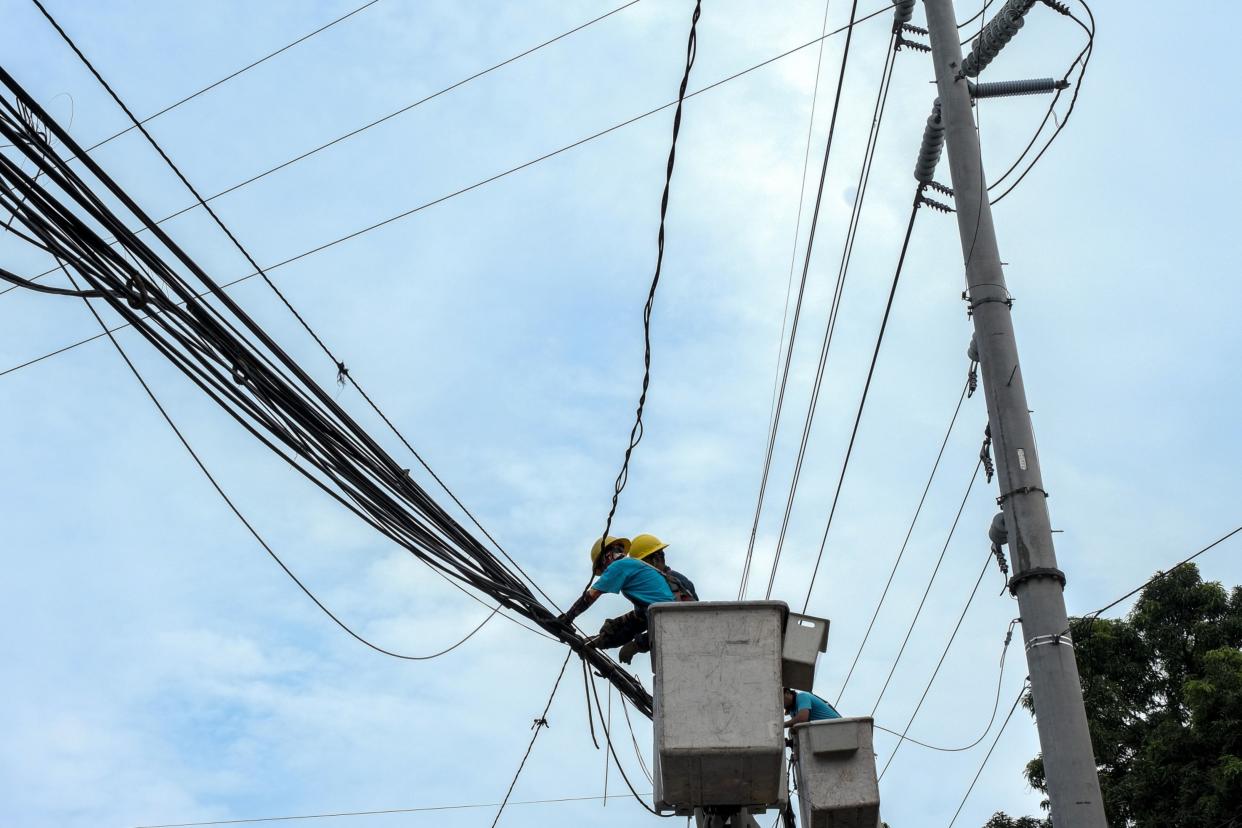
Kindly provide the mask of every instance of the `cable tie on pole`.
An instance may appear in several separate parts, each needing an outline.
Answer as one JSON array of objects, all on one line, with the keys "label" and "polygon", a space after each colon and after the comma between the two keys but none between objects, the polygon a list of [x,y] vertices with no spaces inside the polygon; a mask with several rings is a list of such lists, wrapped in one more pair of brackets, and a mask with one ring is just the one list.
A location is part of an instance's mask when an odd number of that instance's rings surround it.
[{"label": "cable tie on pole", "polygon": [[1045,499],[1049,497],[1048,493],[1040,487],[1024,486],[1005,493],[999,496],[996,500],[998,506],[1002,506],[1011,497],[1017,495],[1036,493],[1042,494]]}]

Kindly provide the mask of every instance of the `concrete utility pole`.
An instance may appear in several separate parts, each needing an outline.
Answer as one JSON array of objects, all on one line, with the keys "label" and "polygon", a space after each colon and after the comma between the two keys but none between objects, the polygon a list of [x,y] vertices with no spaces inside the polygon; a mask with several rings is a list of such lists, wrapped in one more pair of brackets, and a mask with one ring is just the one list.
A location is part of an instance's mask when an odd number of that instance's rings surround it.
[{"label": "concrete utility pole", "polygon": [[1043,485],[1011,318],[1011,299],[1005,285],[983,172],[967,80],[959,73],[963,62],[952,0],[924,0],[943,121],[978,353],[996,459],[998,478],[1013,571],[1010,586],[1018,601],[1053,823],[1058,828],[1106,828],[1101,795],[1063,596],[1064,575],[1057,567]]}]

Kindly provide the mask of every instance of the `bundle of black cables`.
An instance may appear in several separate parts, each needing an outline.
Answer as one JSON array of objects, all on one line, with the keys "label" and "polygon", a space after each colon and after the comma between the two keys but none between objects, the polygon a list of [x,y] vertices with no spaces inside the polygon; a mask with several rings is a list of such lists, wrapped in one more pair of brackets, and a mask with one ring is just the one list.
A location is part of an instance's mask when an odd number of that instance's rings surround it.
[{"label": "bundle of black cables", "polygon": [[[469,590],[489,596],[502,607],[526,617],[573,649],[646,715],[651,716],[651,698],[638,680],[564,624],[537,599],[531,587],[451,516],[324,390],[88,155],[4,69],[0,68],[0,137],[11,147],[0,155],[0,210],[10,214],[5,229],[51,255],[66,275],[75,274],[87,287],[80,290],[39,284],[0,267],[0,279],[45,293],[103,301],[250,433],[335,500],[430,567]],[[109,204],[118,204],[152,241],[141,239]],[[70,165],[70,158],[83,165],[85,178]],[[104,236],[117,239],[110,247]]]}]

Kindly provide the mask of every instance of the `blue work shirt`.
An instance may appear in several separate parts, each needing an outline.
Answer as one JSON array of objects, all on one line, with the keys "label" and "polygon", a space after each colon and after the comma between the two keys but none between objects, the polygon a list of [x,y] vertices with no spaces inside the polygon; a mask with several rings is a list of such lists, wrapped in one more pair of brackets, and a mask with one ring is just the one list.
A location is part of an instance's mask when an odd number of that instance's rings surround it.
[{"label": "blue work shirt", "polygon": [[828,703],[811,693],[799,691],[795,693],[794,715],[803,710],[810,710],[809,722],[829,719],[841,718],[840,714]]},{"label": "blue work shirt", "polygon": [[592,586],[600,592],[619,593],[631,601],[640,612],[645,611],[650,604],[662,602],[673,602],[675,598],[663,574],[653,567],[634,558],[625,557],[615,561],[607,567],[605,571]]}]

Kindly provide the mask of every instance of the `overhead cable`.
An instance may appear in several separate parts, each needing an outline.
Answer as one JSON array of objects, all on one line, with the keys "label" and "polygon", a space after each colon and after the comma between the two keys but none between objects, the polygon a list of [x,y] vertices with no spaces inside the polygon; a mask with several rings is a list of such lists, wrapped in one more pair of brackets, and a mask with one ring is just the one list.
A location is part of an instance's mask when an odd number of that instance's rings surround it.
[{"label": "overhead cable", "polygon": [[942,563],[969,498],[970,493],[977,478],[982,462],[977,462],[971,474],[969,481],[935,565],[929,577],[919,603],[908,627],[898,652],[894,659],[884,683],[869,715],[874,718],[880,704],[904,653]]},{"label": "overhead cable", "polygon": [[834,703],[834,707],[839,706],[840,702],[869,639],[910,540],[913,531],[925,503],[967,393],[969,383],[963,390],[956,405],[948,427],[917,505],[900,548],[862,639]]},{"label": "overhead cable", "polygon": [[[842,489],[852,452],[857,439],[866,403],[894,302],[896,292],[908,250],[918,210],[921,204],[922,186],[916,190],[907,226],[877,337],[843,462],[812,573],[807,589],[802,611],[806,611],[810,600]],[[776,571],[775,561],[769,587],[769,595]]]},{"label": "overhead cable", "polygon": [[[880,780],[891,765],[902,745],[906,741],[906,737],[925,701],[943,665],[978,591],[980,585],[992,561],[990,549],[985,558],[983,566],[935,667],[925,686],[923,691],[902,732],[899,737],[897,745],[890,751],[884,766],[879,775]],[[1003,655],[1001,665],[1002,677],[1003,675]],[[986,729],[980,740],[987,734]],[[997,700],[999,699],[999,682]],[[1005,650],[1007,653],[1008,639]]]},{"label": "overhead cable", "polygon": [[[816,61],[816,70],[815,74],[796,212],[795,229],[791,251],[783,313],[777,348],[768,429],[769,435],[773,434],[773,426],[775,422],[778,390],[783,388],[781,369],[789,307],[801,228],[806,186],[821,76],[824,40],[820,40]],[[740,580],[737,598],[742,601],[748,583],[762,502],[761,496],[756,510]],[[765,486],[774,441],[769,437],[760,490],[762,492]],[[826,34],[831,0],[825,0],[821,34]],[[800,287],[798,296],[799,310],[803,292]],[[787,369],[784,374],[787,379]]]},{"label": "overhead cable", "polygon": [[[837,324],[848,274],[866,195],[897,56],[898,34],[895,25],[886,50],[867,141],[860,166],[850,218],[847,225],[832,298],[822,340],[815,375],[811,383],[811,390],[780,528],[777,537],[766,595],[771,595],[788,530],[813,424],[823,386],[827,363]],[[808,245],[806,264],[809,265],[810,249]]]},{"label": "overhead cable", "polygon": [[980,764],[979,768],[967,789],[947,828],[952,828],[991,756],[1019,703],[1027,691],[1029,684],[1029,679],[1028,683],[1023,685],[1018,694],[989,749]]},{"label": "overhead cable", "polygon": [[[368,123],[353,129],[328,141],[215,193],[204,199],[209,203],[258,181],[278,171],[282,170],[337,144],[343,142],[469,83],[492,72],[538,51],[634,5],[642,0],[631,0],[624,4],[499,62],[487,67]],[[200,207],[197,201],[160,219],[157,223],[162,224]],[[32,278],[37,279],[55,273],[53,269]],[[132,124],[113,138],[136,127]],[[9,289],[0,291],[0,295],[7,293]],[[91,147],[84,151],[89,152],[96,147]],[[152,118],[139,122],[144,124]]]},{"label": "overhead cable", "polygon": [[[13,98],[0,97],[0,136],[12,142],[13,151],[37,166],[33,177],[4,153],[0,153],[0,206],[12,214],[12,226],[19,228],[104,295],[103,301],[238,423],[308,481],[378,531],[465,590],[489,596],[503,608],[518,613],[586,658],[643,712],[650,715],[650,696],[640,683],[607,656],[591,648],[578,633],[556,622],[552,612],[534,596],[531,586],[452,517],[318,384],[128,195],[1,67],[0,82]],[[35,114],[47,132],[85,165],[90,184],[64,161],[51,141],[22,121],[17,102]],[[146,226],[158,249],[129,231],[119,211]],[[119,237],[125,256],[102,240],[107,232]],[[207,292],[215,294],[213,303],[196,298]]]},{"label": "overhead cable", "polygon": [[671,141],[667,161],[663,191],[660,203],[655,268],[642,316],[644,351],[642,377],[634,421],[624,453],[622,464],[615,481],[609,510],[599,542],[601,551],[606,545],[606,540],[619,503],[619,498],[628,481],[629,466],[632,454],[643,436],[643,415],[650,383],[651,371],[651,323],[655,299],[664,260],[666,219],[683,108],[691,71],[697,54],[697,26],[701,13],[701,0],[696,0],[693,12],[687,41],[685,65],[673,118]]},{"label": "overhead cable", "polygon": [[[380,0],[370,0],[341,16],[255,60],[250,63],[170,104],[138,122],[144,125],[175,109],[209,91],[218,87],[294,47],[299,45],[376,4]],[[136,127],[132,124],[87,147],[84,151],[90,152],[133,130]]]},{"label": "overhead cable", "polygon": [[535,719],[532,725],[532,735],[528,746],[493,820],[491,828],[497,825],[515,786],[529,758],[535,742],[543,729],[549,727],[547,716],[573,652],[567,652],[551,692],[540,717]]},{"label": "overhead cable", "polygon": [[[133,828],[205,828],[209,826],[233,825],[366,816],[384,816],[400,814],[464,810],[497,807],[499,802],[477,803],[344,812],[336,812],[192,822],[166,823],[138,826]],[[510,801],[507,807],[572,803],[604,800],[602,795],[585,796],[516,801]],[[610,794],[605,798],[614,799],[628,798],[629,794]]]},{"label": "overhead cable", "polygon": [[[265,271],[269,274],[276,270],[403,219],[518,172],[656,114],[675,105],[675,100],[625,120],[552,151],[362,228],[309,248],[265,267]],[[824,38],[817,38],[801,45],[721,79],[685,96],[687,100],[701,94],[708,92],[820,42]],[[101,333],[82,339],[0,371],[2,377],[101,338]],[[256,271],[219,285],[220,288],[228,288],[248,280],[260,274]],[[886,6],[857,20],[854,25],[873,19],[890,7]],[[828,33],[825,37],[832,37],[853,28],[845,26]],[[126,232],[137,234],[145,232],[144,226]],[[126,323],[109,329],[115,332],[130,325]],[[211,291],[196,293],[196,299],[208,295]],[[42,277],[55,272],[54,268],[38,275]],[[152,224],[159,225],[168,220],[170,216]],[[191,210],[191,205],[180,212]]]}]

